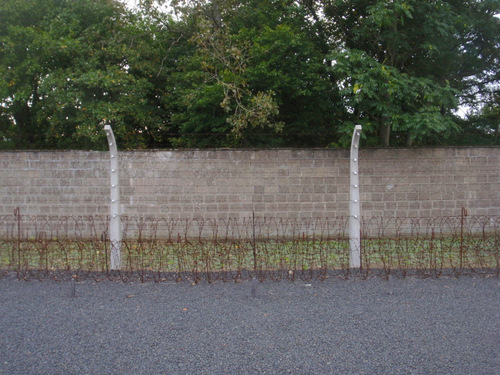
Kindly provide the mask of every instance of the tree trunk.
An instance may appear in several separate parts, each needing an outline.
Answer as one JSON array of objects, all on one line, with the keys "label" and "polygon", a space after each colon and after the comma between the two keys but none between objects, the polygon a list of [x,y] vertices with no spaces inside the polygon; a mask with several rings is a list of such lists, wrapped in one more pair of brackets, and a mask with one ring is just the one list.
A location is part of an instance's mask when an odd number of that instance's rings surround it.
[{"label": "tree trunk", "polygon": [[217,1],[214,1],[212,5],[212,9],[211,10],[212,12],[211,17],[213,22],[216,29],[220,29],[222,26],[222,16],[220,10],[219,5]]},{"label": "tree trunk", "polygon": [[380,143],[381,143],[383,147],[389,147],[390,143],[391,127],[390,123],[384,118],[383,117],[380,121]]},{"label": "tree trunk", "polygon": [[498,139],[500,124],[500,114],[499,114],[497,122],[497,125],[495,131],[494,139],[494,143],[496,146]]},{"label": "tree trunk", "polygon": [[413,143],[413,138],[411,132],[408,132],[406,135],[406,146],[408,147],[412,147]]},{"label": "tree trunk", "polygon": [[13,117],[15,121],[15,141],[16,147],[23,148],[32,144],[34,139],[34,130],[31,125],[31,111],[29,105],[25,102],[19,102],[12,105],[13,113]]}]

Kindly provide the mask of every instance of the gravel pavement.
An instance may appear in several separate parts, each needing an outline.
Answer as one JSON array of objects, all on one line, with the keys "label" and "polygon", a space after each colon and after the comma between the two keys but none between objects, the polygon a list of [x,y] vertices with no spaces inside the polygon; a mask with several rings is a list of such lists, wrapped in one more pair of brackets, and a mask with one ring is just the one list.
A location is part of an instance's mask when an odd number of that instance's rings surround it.
[{"label": "gravel pavement", "polygon": [[72,295],[72,282],[36,281],[24,282],[7,275],[0,279],[0,374],[16,375],[73,374],[431,374],[500,374],[500,278],[475,276],[431,278],[409,278],[330,279],[323,281],[212,283],[135,283],[82,281],[76,283],[74,299]]}]

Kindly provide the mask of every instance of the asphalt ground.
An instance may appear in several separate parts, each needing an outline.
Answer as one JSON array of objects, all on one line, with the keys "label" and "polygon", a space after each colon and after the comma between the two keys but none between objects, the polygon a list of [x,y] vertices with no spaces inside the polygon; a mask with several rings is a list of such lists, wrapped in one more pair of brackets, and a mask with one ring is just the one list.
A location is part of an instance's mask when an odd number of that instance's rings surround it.
[{"label": "asphalt ground", "polygon": [[384,279],[380,277],[299,281],[222,283],[154,282],[81,281],[74,284],[70,281],[19,281],[11,275],[0,278],[0,374],[258,374],[500,374],[500,278],[473,276],[430,278],[413,277]]}]

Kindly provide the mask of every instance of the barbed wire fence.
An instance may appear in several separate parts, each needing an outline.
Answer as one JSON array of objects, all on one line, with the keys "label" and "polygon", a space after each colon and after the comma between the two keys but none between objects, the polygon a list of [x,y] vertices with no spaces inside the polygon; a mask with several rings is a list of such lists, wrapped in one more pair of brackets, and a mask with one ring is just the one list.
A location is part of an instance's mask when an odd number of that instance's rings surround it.
[{"label": "barbed wire fence", "polygon": [[392,218],[374,217],[361,219],[361,269],[353,270],[349,265],[348,217],[294,219],[274,217],[261,217],[206,219],[197,218],[179,219],[137,216],[121,216],[123,233],[121,270],[110,271],[109,216],[65,216],[23,215],[17,208],[15,214],[0,216],[0,272],[5,275],[14,273],[21,280],[52,278],[56,280],[72,279],[163,281],[238,281],[254,278],[261,280],[325,279],[331,277],[407,276],[438,277],[446,275],[478,274],[500,276],[500,217],[462,215],[455,217],[414,218]]}]

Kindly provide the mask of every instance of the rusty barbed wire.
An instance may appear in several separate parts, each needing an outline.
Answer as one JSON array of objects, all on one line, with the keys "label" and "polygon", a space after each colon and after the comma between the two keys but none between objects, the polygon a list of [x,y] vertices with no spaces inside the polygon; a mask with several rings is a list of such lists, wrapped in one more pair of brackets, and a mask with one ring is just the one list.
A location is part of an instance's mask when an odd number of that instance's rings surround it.
[{"label": "rusty barbed wire", "polygon": [[361,242],[362,268],[355,271],[349,268],[348,217],[295,219],[274,217],[259,217],[208,219],[193,218],[183,219],[130,216],[121,216],[123,232],[122,251],[122,266],[120,271],[109,271],[110,244],[108,237],[109,216],[63,216],[23,215],[17,210],[13,215],[0,215],[0,271],[5,274],[14,272],[20,279],[52,278],[58,280],[74,278],[79,279],[91,278],[96,279],[155,281],[237,281],[251,278],[275,280],[310,280],[314,278],[343,277],[380,275],[386,277],[393,275],[404,277],[410,275],[439,277],[445,274],[457,276],[473,273],[499,276],[500,264],[500,217],[470,216],[419,218],[392,218],[374,217],[361,219]]}]

